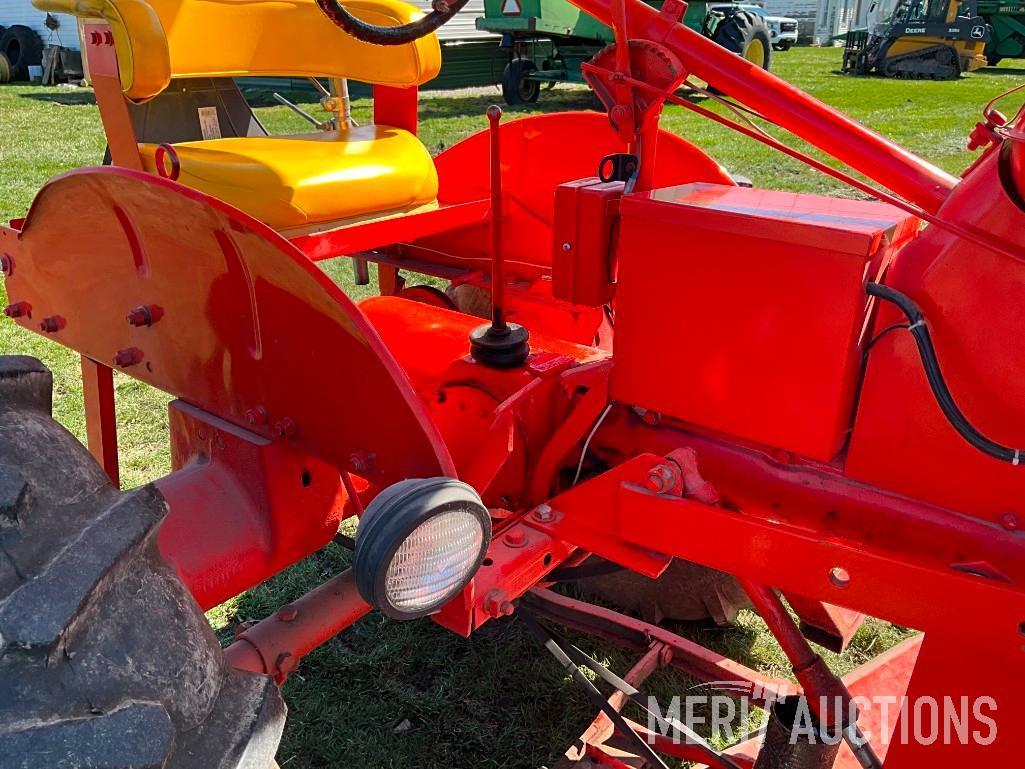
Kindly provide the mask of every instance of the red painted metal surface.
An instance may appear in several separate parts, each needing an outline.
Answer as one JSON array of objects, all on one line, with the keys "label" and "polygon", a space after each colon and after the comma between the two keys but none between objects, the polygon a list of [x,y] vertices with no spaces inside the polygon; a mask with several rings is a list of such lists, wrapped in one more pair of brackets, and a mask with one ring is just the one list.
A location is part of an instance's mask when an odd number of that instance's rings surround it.
[{"label": "red painted metal surface", "polygon": [[[382,484],[412,475],[454,474],[446,448],[407,379],[362,314],[328,278],[275,232],[224,203],[172,182],[123,169],[98,169],[69,173],[48,184],[39,194],[13,247],[22,266],[6,283],[13,299],[30,301],[38,316],[61,314],[68,322],[55,336],[59,342],[97,360],[113,362],[120,352],[134,350],[142,357],[124,368],[134,376],[266,438],[280,439],[343,468],[355,452],[366,451],[377,457],[369,479]],[[150,327],[135,327],[125,320],[129,309],[146,303],[162,307],[164,316]],[[66,200],[78,200],[83,213],[73,218],[66,217]],[[304,338],[316,340],[314,346],[295,343]],[[78,275],[75,281],[57,279],[61,275]],[[249,417],[259,411],[267,416],[254,421]]]},{"label": "red painted metal surface", "polygon": [[346,570],[295,601],[281,607],[273,614],[238,634],[234,643],[224,650],[227,663],[239,669],[271,675],[281,684],[298,666],[302,657],[369,613],[372,608],[360,598],[352,571]]},{"label": "red painted metal surface", "polygon": [[93,87],[112,161],[116,165],[139,171],[143,168],[137,140],[123,93],[113,35],[108,24],[88,23],[83,26],[84,54],[88,64],[89,77]]},{"label": "red painted metal surface", "polygon": [[[533,116],[505,122],[502,126],[503,171],[505,252],[508,270],[522,280],[535,280],[550,272],[555,188],[560,184],[595,175],[602,157],[625,149],[603,115],[585,112]],[[443,205],[485,199],[490,189],[488,160],[489,142],[487,133],[482,131],[452,146],[434,158],[439,176],[439,202]],[[715,161],[683,138],[662,131],[659,141],[660,166],[654,182],[662,186],[698,181],[731,184],[729,177]],[[440,237],[426,238],[414,245],[427,249],[429,261],[488,271],[490,255],[486,221]],[[405,251],[416,256],[416,247]],[[486,126],[482,115],[481,128]]]},{"label": "red painted metal surface", "polygon": [[399,243],[408,242],[478,223],[488,216],[489,203],[485,200],[453,204],[436,209],[379,220],[347,225],[322,232],[288,236],[291,243],[313,261],[354,254]]},{"label": "red painted metal surface", "polygon": [[116,486],[120,486],[120,471],[119,466],[113,373],[110,367],[82,355],[81,365],[83,388],[83,402],[86,422],[87,444],[91,453]]},{"label": "red painted metal surface", "polygon": [[414,134],[418,132],[418,91],[417,87],[405,88],[399,88],[381,85],[373,85],[373,112],[375,124],[399,128]]},{"label": "red painted metal surface", "polygon": [[[658,658],[706,681],[746,680],[753,700],[788,687],[657,627],[539,589],[561,563],[580,564],[591,552],[653,578],[676,556],[728,572],[742,580],[799,668],[810,651],[768,586],[782,591],[802,619],[844,642],[865,613],[926,632],[846,678],[850,692],[994,698],[1001,727],[993,744],[902,743],[879,747],[889,769],[1020,763],[1015,728],[1025,715],[1018,688],[1025,617],[1025,487],[1021,468],[993,461],[964,443],[937,410],[907,332],[891,332],[868,351],[867,339],[900,318],[888,306],[873,308],[863,296],[866,279],[883,279],[922,305],[954,396],[982,431],[1010,445],[1025,445],[1025,347],[1016,343],[1025,284],[1019,146],[1017,133],[991,127],[976,134],[990,149],[961,182],[677,23],[682,4],[668,1],[660,12],[636,0],[577,0],[580,7],[615,25],[619,47],[605,55],[610,114],[545,115],[503,123],[501,164],[489,168],[489,136],[483,131],[439,155],[439,209],[286,239],[217,200],[135,171],[113,168],[66,175],[43,188],[26,220],[0,230],[0,254],[14,321],[100,362],[84,362],[90,444],[110,474],[117,472],[110,366],[181,397],[170,409],[174,473],[157,482],[170,507],[159,544],[204,608],[242,591],[317,549],[382,488],[407,476],[456,475],[477,488],[494,517],[494,536],[481,570],[434,621],[463,635],[529,601],[559,621],[650,654],[638,677]],[[724,170],[692,144],[657,129],[660,81],[645,69],[648,55],[666,54],[676,77],[690,71],[929,213],[927,229],[891,206],[735,188]],[[481,319],[398,297],[374,298],[355,307],[313,264],[313,260],[375,249],[383,293],[402,291],[401,269],[428,272],[485,289],[497,278],[509,319],[531,328],[533,353],[522,369],[492,371],[468,358],[468,333]],[[347,571],[243,634],[226,653],[231,664],[284,679],[303,655],[368,612]],[[138,155],[105,25],[89,25],[86,49],[115,163],[138,169]],[[642,156],[637,195],[592,185],[600,158],[629,148]],[[375,120],[416,131],[416,89],[375,88]],[[500,243],[488,239],[489,211],[496,212]],[[587,756],[617,766],[593,740]],[[491,257],[500,250],[507,275],[492,274]]]},{"label": "red painted metal surface", "polygon": [[[872,530],[866,521],[860,539],[834,529],[808,528],[780,519],[781,508],[728,510],[646,490],[644,481],[661,460],[655,455],[641,455],[553,500],[552,506],[559,515],[545,530],[585,547],[571,521],[585,521],[590,528],[605,527],[605,537],[589,539],[586,548],[612,559],[621,553],[624,542],[686,559],[820,600],[835,603],[926,632],[926,639],[911,678],[908,695],[938,698],[993,698],[1001,725],[1011,723],[1022,714],[1021,698],[1005,672],[1020,664],[1021,646],[1020,617],[1025,616],[1025,595],[1020,578],[1005,575],[986,577],[967,572],[938,552],[913,552],[888,529]],[[1012,730],[1002,729],[990,743],[970,742],[953,746],[916,740],[890,746],[887,768],[923,767],[952,755],[964,761],[1014,762],[1019,747]],[[950,548],[964,556],[980,554],[951,527],[942,532]],[[1000,540],[1017,551],[1016,565],[1025,562],[1025,545],[1019,537],[1001,537],[993,530],[989,539],[995,546]],[[973,633],[952,628],[951,617],[971,616]],[[952,667],[949,660],[971,657],[971,666]],[[730,488],[719,484],[725,500],[734,505]],[[927,538],[929,525],[922,520],[920,529]]]},{"label": "red painted metal surface", "polygon": [[[864,291],[866,281],[880,278],[895,250],[917,231],[918,221],[886,204],[728,186],[695,184],[661,189],[623,198],[616,319],[616,351],[611,393],[614,399],[650,409],[710,429],[824,461],[834,458],[848,435],[861,368],[870,302]],[[652,334],[656,328],[660,355],[652,355]],[[672,286],[672,303],[658,300]]]},{"label": "red painted metal surface", "polygon": [[[1025,381],[1018,373],[1025,369],[1025,346],[1017,343],[1020,324],[1020,297],[1025,295],[1025,263],[966,242],[931,226],[902,252],[887,276],[887,284],[913,297],[926,315],[939,362],[954,397],[967,416],[983,433],[1010,446],[1025,446]],[[1025,526],[1025,481],[1023,469],[987,457],[964,441],[943,417],[927,384],[915,345],[908,332],[895,332],[881,339],[871,352],[846,467],[851,477],[912,497],[948,507],[1016,531]],[[1002,189],[1000,151],[993,151],[967,175],[941,212],[947,218],[990,234],[1013,246],[1020,253],[1025,244],[1022,212]],[[875,331],[903,320],[889,306],[880,308]]]},{"label": "red painted metal surface", "polygon": [[159,532],[159,546],[205,610],[263,581],[328,543],[337,532],[340,521],[359,511],[348,502],[336,467],[301,452],[282,441],[274,441],[212,416],[177,400],[169,405],[173,472],[156,483],[167,502],[170,511]]},{"label": "red painted metal surface", "polygon": [[[762,68],[735,55],[700,34],[674,21],[640,0],[625,0],[627,7],[627,24],[630,38],[650,40],[662,44],[678,57],[686,70],[723,91],[782,127],[898,194],[930,211],[936,211],[957,182],[955,178],[875,132],[868,129]],[[614,0],[572,0],[576,6],[607,23],[612,23]],[[656,177],[653,186],[662,186]]]},{"label": "red painted metal surface", "polygon": [[555,189],[554,228],[552,243],[552,293],[556,298],[577,305],[600,307],[611,302],[616,271],[614,261],[613,236],[619,201],[623,194],[624,182],[602,183],[598,177],[591,177],[561,185]]}]

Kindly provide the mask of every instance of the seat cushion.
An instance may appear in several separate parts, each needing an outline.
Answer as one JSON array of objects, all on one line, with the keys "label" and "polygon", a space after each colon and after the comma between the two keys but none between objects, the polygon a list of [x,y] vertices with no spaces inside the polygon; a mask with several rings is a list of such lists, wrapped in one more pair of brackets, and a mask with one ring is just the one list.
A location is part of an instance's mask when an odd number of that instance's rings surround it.
[{"label": "seat cushion", "polygon": [[[283,229],[401,210],[435,201],[439,182],[432,158],[416,136],[406,131],[386,126],[368,125],[343,130],[290,136],[227,138],[174,144],[181,165],[178,182],[219,198],[275,228]],[[142,144],[140,149],[146,169],[156,173],[154,157],[158,145]]]}]

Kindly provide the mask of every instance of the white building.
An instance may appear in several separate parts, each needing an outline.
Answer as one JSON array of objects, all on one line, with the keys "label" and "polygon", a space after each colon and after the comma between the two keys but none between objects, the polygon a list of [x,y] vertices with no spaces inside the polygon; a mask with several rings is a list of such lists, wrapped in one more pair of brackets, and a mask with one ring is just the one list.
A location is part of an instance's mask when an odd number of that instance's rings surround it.
[{"label": "white building", "polygon": [[35,8],[29,0],[0,0],[0,26],[7,28],[16,25],[23,25],[35,31],[40,37],[45,47],[47,43],[57,44],[59,38],[59,44],[66,48],[76,50],[80,49],[76,17],[60,14],[53,14],[60,25],[58,31],[52,32],[45,25],[46,13]]}]

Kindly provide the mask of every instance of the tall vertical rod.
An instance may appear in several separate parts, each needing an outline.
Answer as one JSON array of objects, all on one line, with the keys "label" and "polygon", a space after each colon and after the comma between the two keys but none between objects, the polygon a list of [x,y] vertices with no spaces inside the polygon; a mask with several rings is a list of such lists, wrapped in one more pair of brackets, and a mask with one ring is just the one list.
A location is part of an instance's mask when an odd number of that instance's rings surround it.
[{"label": "tall vertical rod", "polygon": [[500,122],[503,112],[498,106],[492,105],[487,109],[490,137],[490,185],[491,207],[490,224],[492,267],[492,327],[496,329],[506,329],[506,322],[504,312],[505,270],[502,246],[502,188],[500,146]]}]

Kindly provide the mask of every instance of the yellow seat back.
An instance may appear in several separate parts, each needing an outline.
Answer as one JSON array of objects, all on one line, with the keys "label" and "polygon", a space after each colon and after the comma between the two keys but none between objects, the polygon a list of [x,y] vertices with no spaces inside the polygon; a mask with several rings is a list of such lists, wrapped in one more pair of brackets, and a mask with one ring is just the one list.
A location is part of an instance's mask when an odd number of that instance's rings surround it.
[{"label": "yellow seat back", "polygon": [[[421,85],[437,75],[441,62],[440,48],[435,34],[400,46],[376,46],[356,40],[329,21],[311,0],[32,0],[38,9],[107,21],[113,32],[123,90],[127,98],[141,102],[165,90],[171,78],[262,76],[337,77],[402,88]],[[360,19],[376,25],[391,26],[407,23],[421,16],[420,10],[399,0],[350,0],[345,7]]]}]

